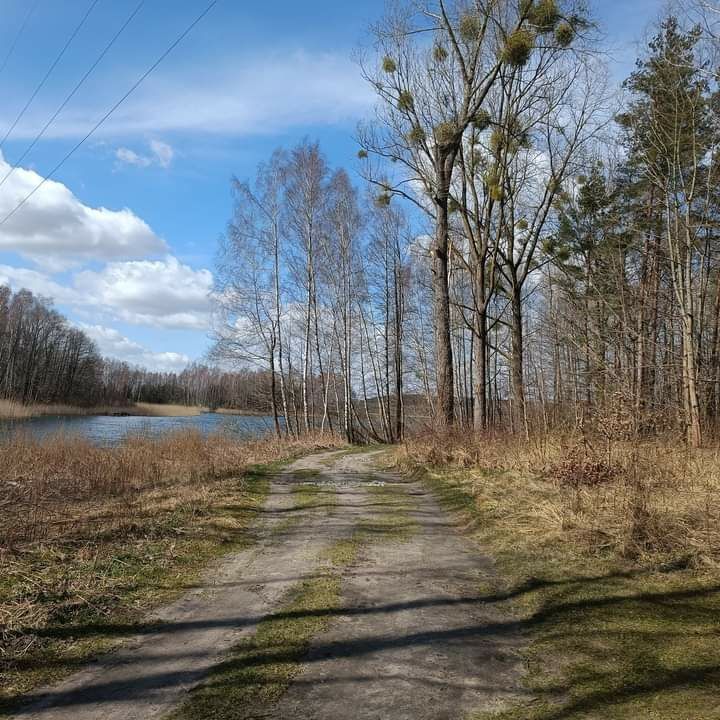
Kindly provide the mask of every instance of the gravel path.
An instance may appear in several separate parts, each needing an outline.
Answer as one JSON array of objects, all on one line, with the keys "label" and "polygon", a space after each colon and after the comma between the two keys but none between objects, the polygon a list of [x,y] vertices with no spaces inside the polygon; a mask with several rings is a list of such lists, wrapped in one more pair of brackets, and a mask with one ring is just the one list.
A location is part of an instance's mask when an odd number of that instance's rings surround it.
[{"label": "gravel path", "polygon": [[343,611],[327,632],[314,640],[303,674],[296,679],[269,717],[281,720],[300,718],[307,720],[437,720],[464,719],[474,711],[499,709],[503,702],[518,698],[522,667],[517,651],[521,641],[514,622],[478,598],[479,583],[493,573],[492,564],[479,553],[478,547],[461,536],[431,496],[419,484],[395,481],[391,489],[409,495],[413,530],[407,540],[370,543],[359,562],[343,576]]}]

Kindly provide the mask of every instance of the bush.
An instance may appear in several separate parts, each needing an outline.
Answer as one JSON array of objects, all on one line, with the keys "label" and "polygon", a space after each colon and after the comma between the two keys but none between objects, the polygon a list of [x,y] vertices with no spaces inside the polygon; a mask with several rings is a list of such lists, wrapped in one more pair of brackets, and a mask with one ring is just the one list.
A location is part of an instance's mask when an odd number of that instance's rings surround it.
[{"label": "bush", "polygon": [[460,19],[459,28],[459,33],[464,42],[469,44],[479,40],[482,30],[482,24],[480,18],[476,15],[471,13],[467,13]]},{"label": "bush", "polygon": [[718,568],[720,564],[720,450],[689,451],[684,446],[655,441],[609,443],[603,436],[543,435],[526,440],[515,435],[489,435],[467,433],[429,434],[408,440],[400,463],[412,468],[428,468],[461,481],[475,497],[479,507],[491,508],[512,529],[508,536],[531,535],[537,543],[556,546],[559,553],[570,552],[582,555],[598,555],[651,565],[680,563],[694,568]]},{"label": "bush", "polygon": [[490,192],[490,196],[494,201],[499,202],[503,200],[505,196],[504,189],[499,185],[493,185],[489,187]]},{"label": "bush", "polygon": [[448,121],[449,122],[444,122],[437,125],[434,130],[434,135],[436,142],[440,145],[448,145],[454,142],[457,135],[458,129],[455,123]]},{"label": "bush", "polygon": [[494,154],[499,154],[505,146],[505,138],[503,132],[497,127],[492,133],[489,140],[489,145],[490,151]]},{"label": "bush", "polygon": [[426,134],[422,127],[415,125],[410,131],[407,135],[407,139],[410,145],[418,145],[422,143],[426,138]]},{"label": "bush", "polygon": [[575,36],[575,32],[570,24],[566,22],[563,22],[557,26],[555,30],[555,39],[558,45],[565,48],[569,46],[573,41]]},{"label": "bush", "polygon": [[480,109],[475,115],[472,120],[472,123],[476,130],[481,132],[489,127],[491,121],[491,117],[489,113],[485,109]]}]

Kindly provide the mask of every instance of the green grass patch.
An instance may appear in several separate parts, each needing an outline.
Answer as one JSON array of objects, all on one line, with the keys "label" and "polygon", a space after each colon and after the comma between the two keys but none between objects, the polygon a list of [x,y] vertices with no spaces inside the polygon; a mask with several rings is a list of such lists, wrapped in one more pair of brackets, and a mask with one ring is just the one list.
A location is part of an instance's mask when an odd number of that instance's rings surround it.
[{"label": "green grass patch", "polygon": [[[405,515],[412,506],[405,493],[393,486],[371,486],[370,491],[374,500],[391,506],[378,514],[376,519],[361,523],[350,537],[335,542],[320,558],[327,563],[316,578],[304,581],[291,590],[279,610],[260,623],[254,636],[240,643],[211,673],[207,681],[191,692],[189,699],[171,716],[172,720],[245,719],[264,717],[265,709],[278,701],[293,679],[300,673],[312,639],[327,628],[340,607],[341,569],[356,562],[363,547],[372,542],[408,539],[412,526]],[[293,489],[304,507],[316,507],[318,502],[326,503],[329,488],[304,483]]]},{"label": "green grass patch", "polygon": [[340,578],[328,569],[315,578],[302,582],[292,590],[279,610],[260,623],[254,636],[239,644],[224,662],[214,669],[205,683],[192,691],[188,699],[171,717],[175,720],[208,720],[214,718],[258,718],[259,709],[277,701],[295,676],[299,673],[311,640],[328,626],[333,612],[340,606]]},{"label": "green grass patch", "polygon": [[293,485],[292,489],[295,500],[295,507],[300,510],[323,508],[329,512],[337,506],[337,499],[335,490],[332,485],[304,482]]},{"label": "green grass patch", "polygon": [[299,524],[303,519],[302,511],[316,509],[323,509],[327,515],[331,514],[337,506],[337,499],[334,487],[329,484],[321,485],[307,482],[292,485],[293,503],[293,510],[289,517],[274,525],[273,532],[277,535],[289,532]]},{"label": "green grass patch", "polygon": [[531,526],[518,520],[543,502],[541,487],[532,492],[522,489],[522,479],[508,474],[493,474],[471,483],[463,471],[431,472],[426,480],[444,507],[463,516],[473,534],[496,558],[499,578],[487,587],[487,600],[507,609],[526,633],[530,644],[524,652],[528,670],[525,682],[533,697],[532,702],[522,702],[498,712],[477,714],[473,720],[575,720],[595,718],[606,720],[707,720],[720,717],[720,576],[715,572],[698,572],[678,564],[645,566],[598,553],[590,556],[559,536],[538,537]]},{"label": "green grass patch", "polygon": [[359,531],[367,535],[369,540],[382,541],[406,541],[417,529],[417,523],[410,517],[410,513],[416,508],[412,498],[401,485],[390,484],[369,485],[368,490],[374,504],[381,508],[372,518],[361,522]]},{"label": "green grass patch", "polygon": [[417,529],[417,524],[408,515],[415,508],[411,498],[397,486],[389,485],[374,485],[367,487],[373,503],[385,507],[380,511],[376,512],[371,519],[362,520],[350,536],[337,542],[324,554],[324,558],[336,566],[346,567],[357,562],[362,548],[372,543],[387,541],[406,542]]},{"label": "green grass patch", "polygon": [[357,530],[348,537],[336,542],[323,554],[323,558],[327,560],[333,565],[337,567],[347,567],[356,563],[362,548],[368,541],[369,537],[360,530]]},{"label": "green grass patch", "polygon": [[386,449],[388,446],[377,444],[354,444],[346,447],[338,451],[334,452],[331,456],[319,461],[324,465],[328,467],[332,467],[338,459],[347,456],[360,454],[364,454],[378,450]]},{"label": "green grass patch", "polygon": [[306,479],[318,477],[321,474],[319,469],[311,468],[302,468],[293,471],[292,474],[294,478],[299,479]]}]

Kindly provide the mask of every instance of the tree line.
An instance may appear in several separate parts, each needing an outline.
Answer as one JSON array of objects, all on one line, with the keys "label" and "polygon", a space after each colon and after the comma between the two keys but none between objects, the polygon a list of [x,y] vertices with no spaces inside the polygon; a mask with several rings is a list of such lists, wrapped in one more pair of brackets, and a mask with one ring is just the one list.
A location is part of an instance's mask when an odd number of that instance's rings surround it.
[{"label": "tree line", "polygon": [[270,379],[267,372],[255,369],[244,369],[231,372],[194,363],[181,372],[154,372],[112,359],[103,358],[91,338],[81,329],[73,326],[45,300],[24,289],[13,293],[9,287],[0,285],[0,398],[24,404],[68,404],[80,406],[125,406],[134,402],[168,403],[263,412],[269,407]]},{"label": "tree line", "polygon": [[584,4],[552,0],[442,1],[396,3],[372,29],[372,42],[359,57],[362,73],[378,95],[375,117],[358,128],[361,187],[356,188],[345,170],[330,168],[319,146],[306,140],[290,150],[278,149],[251,182],[234,181],[235,210],[222,244],[217,276],[216,359],[258,364],[270,374],[273,410],[292,434],[331,426],[347,435],[399,440],[410,416],[430,415],[437,425],[509,430],[528,435],[533,428],[588,427],[631,436],[665,430],[681,434],[695,447],[716,428],[720,405],[720,244],[718,240],[718,109],[716,9],[706,3],[680,8],[659,18],[654,36],[625,83],[621,104],[609,90],[602,41]]}]

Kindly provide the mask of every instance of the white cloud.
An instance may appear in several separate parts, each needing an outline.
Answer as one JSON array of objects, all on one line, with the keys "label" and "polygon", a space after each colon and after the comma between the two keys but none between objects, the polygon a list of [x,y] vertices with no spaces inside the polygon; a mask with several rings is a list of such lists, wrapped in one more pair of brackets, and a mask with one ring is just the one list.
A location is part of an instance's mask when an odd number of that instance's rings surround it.
[{"label": "white cloud", "polygon": [[161,261],[112,262],[99,271],[87,270],[75,275],[74,284],[78,296],[105,309],[116,317],[132,324],[171,328],[182,328],[203,330],[209,328],[210,310],[209,296],[213,281],[212,273],[205,269],[196,270],[179,262],[176,258],[169,256]]},{"label": "white cloud", "polygon": [[150,148],[157,162],[161,167],[165,168],[169,167],[174,157],[174,149],[168,144],[162,141],[156,140],[150,140]]},{"label": "white cloud", "polygon": [[[142,135],[175,131],[188,131],[234,135],[263,134],[305,125],[329,125],[356,119],[371,110],[375,100],[374,92],[362,78],[358,66],[343,54],[300,51],[229,57],[221,61],[213,60],[213,72],[208,74],[205,63],[162,69],[152,77],[117,110],[96,135],[104,137]],[[116,99],[98,88],[96,105],[77,108],[74,112],[67,112],[51,126],[47,137],[75,137],[84,135],[88,129],[88,118],[99,116]],[[14,132],[15,138],[32,136],[43,115],[40,113]],[[116,81],[106,83],[106,87],[117,88]]]},{"label": "white cloud", "polygon": [[[125,361],[132,365],[141,366],[151,370],[164,371],[180,371],[192,361],[186,354],[168,351],[160,352],[152,351],[124,336],[115,329],[100,325],[78,322],[74,323],[86,332],[97,344],[101,353],[105,356]],[[16,291],[23,288],[30,290],[35,294],[51,298],[58,302],[77,306],[85,301],[90,305],[94,303],[94,298],[82,296],[73,288],[61,285],[42,273],[29,269],[0,265],[0,285],[8,285]]]},{"label": "white cloud", "polygon": [[123,164],[133,165],[139,167],[149,167],[152,163],[152,158],[145,156],[138,155],[137,153],[130,149],[122,147],[117,149],[116,153],[116,157],[119,162]]},{"label": "white cloud", "polygon": [[79,323],[77,325],[90,337],[96,342],[100,351],[104,356],[124,361],[132,365],[141,366],[150,370],[161,371],[181,371],[191,362],[190,358],[185,354],[173,352],[155,352],[128,338],[115,329],[99,325]]},{"label": "white cloud", "polygon": [[0,284],[8,284],[14,289],[26,288],[37,294],[51,298],[59,303],[71,306],[87,316],[103,316],[136,325],[173,329],[207,330],[210,326],[211,304],[209,296],[213,282],[212,273],[206,269],[196,270],[179,262],[176,258],[169,256],[160,261],[135,261],[110,263],[99,270],[86,270],[75,273],[69,286],[62,285],[47,274],[29,269],[0,264]]},{"label": "white cloud", "polygon": [[[0,228],[0,250],[14,251],[44,267],[55,269],[71,266],[79,261],[95,259],[107,260],[136,258],[167,251],[167,245],[146,223],[127,208],[117,211],[102,207],[92,208],[82,203],[63,183],[49,180],[11,217]],[[17,168],[0,189],[0,220],[4,219],[43,178],[32,170]],[[4,178],[11,167],[0,154],[0,178]]]},{"label": "white cloud", "polygon": [[72,303],[77,298],[73,289],[59,284],[43,273],[31,269],[14,267],[6,265],[0,265],[0,285],[8,285],[14,290],[27,289],[38,295],[50,298],[61,303]]},{"label": "white cloud", "polygon": [[121,147],[116,150],[115,156],[119,164],[123,164],[130,165],[142,168],[146,168],[155,165],[167,169],[171,164],[175,154],[173,147],[164,142],[157,140],[151,140],[149,144],[150,155],[141,155],[131,149],[125,147]]}]

